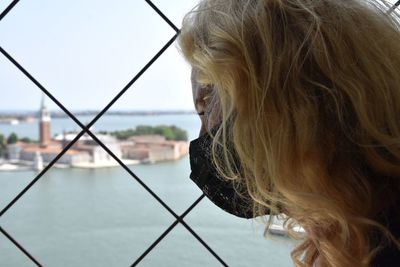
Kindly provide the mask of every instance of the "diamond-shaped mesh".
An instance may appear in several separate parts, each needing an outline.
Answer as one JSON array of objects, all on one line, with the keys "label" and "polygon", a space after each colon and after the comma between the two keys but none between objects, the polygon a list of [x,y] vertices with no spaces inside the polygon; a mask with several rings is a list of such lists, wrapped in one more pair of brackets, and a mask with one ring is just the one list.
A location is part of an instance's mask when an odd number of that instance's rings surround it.
[{"label": "diamond-shaped mesh", "polygon": [[[202,194],[186,211],[179,215],[173,210],[155,193],[129,168],[94,134],[89,130],[113,105],[141,76],[174,42],[179,34],[179,30],[161,10],[149,0],[144,1],[176,32],[170,39],[151,59],[120,91],[89,123],[85,125],[80,121],[56,98],[37,80],[6,51],[0,45],[0,53],[14,65],[34,84],[45,94],[82,129],[80,132],[35,178],[0,211],[0,217],[4,215],[37,181],[43,177],[43,176],[84,134],[87,134],[101,146],[114,160],[118,162],[125,171],[135,180],[158,202],[176,219],[148,248],[145,248],[141,256],[134,260],[132,266],[136,266],[179,224],[185,229],[214,257],[222,266],[228,266],[209,245],[186,223],[184,219],[192,210],[205,197]],[[0,225],[0,230],[1,234],[19,249],[34,265],[41,266],[40,259],[36,259],[16,240]],[[14,0],[8,5],[0,15],[0,22],[15,6],[20,1]],[[400,5],[400,0],[399,0],[387,11],[390,12]]]}]

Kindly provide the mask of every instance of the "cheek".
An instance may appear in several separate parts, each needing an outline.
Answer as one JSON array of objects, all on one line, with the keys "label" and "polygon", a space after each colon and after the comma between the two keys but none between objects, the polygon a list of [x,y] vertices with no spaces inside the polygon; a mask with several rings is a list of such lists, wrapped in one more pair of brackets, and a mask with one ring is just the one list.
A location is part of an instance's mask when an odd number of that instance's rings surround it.
[{"label": "cheek", "polygon": [[204,122],[203,124],[203,120],[200,128],[199,135],[200,136],[201,136],[206,133],[206,128]]},{"label": "cheek", "polygon": [[195,106],[196,108],[196,95],[194,90],[192,88],[192,99]]},{"label": "cheek", "polygon": [[199,116],[201,123],[200,127],[199,136],[204,135],[202,134],[206,133],[206,128],[207,130],[205,117],[206,116],[202,115],[200,116]]},{"label": "cheek", "polygon": [[198,113],[200,112],[204,112],[204,103],[203,103],[200,101],[195,101],[195,108]]}]

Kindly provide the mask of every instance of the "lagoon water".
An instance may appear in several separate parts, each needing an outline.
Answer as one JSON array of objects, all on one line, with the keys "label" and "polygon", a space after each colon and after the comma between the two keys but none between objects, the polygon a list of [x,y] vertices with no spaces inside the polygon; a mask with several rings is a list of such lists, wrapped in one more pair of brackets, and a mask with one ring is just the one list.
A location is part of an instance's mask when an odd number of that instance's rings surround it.
[{"label": "lagoon water", "polygon": [[[0,224],[44,266],[129,266],[175,221],[174,217],[151,196],[130,174],[120,167],[93,170],[81,169],[62,169],[52,168],[10,209],[0,219]],[[290,259],[290,252],[295,243],[287,238],[275,236],[267,240],[263,238],[263,226],[259,221],[242,219],[225,213],[205,198],[183,220],[230,266],[293,266]],[[189,178],[190,168],[187,156],[180,160],[149,165],[135,165],[128,167],[180,216],[202,193]],[[137,266],[222,266],[207,250],[184,226],[178,224]],[[105,116],[96,123],[93,131],[125,129],[141,124],[156,125],[160,124],[175,125],[188,131],[190,139],[195,139],[198,132],[199,122],[195,115],[138,116]],[[6,205],[32,180],[36,173],[30,170],[14,172],[0,172],[0,210]],[[34,264],[0,233],[0,266],[34,266]],[[14,131],[20,136],[25,136],[37,139],[37,123],[16,125],[0,125],[0,132],[6,134]],[[52,134],[60,133],[64,130],[79,130],[70,119],[52,119]],[[83,122],[89,122],[91,117],[78,117]]]}]

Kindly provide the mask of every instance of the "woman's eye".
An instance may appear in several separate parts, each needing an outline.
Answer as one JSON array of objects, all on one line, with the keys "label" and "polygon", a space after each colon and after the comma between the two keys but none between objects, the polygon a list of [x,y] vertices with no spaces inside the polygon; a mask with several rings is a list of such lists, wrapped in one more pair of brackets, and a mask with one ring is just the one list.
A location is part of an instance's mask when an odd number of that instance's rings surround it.
[{"label": "woman's eye", "polygon": [[213,92],[213,89],[211,85],[204,85],[206,86],[202,86],[200,89],[201,94],[203,99],[205,99],[211,96]]},{"label": "woman's eye", "polygon": [[209,92],[203,97],[202,98],[202,102],[204,106],[205,112],[206,114],[209,113],[209,112],[212,107],[213,92]]},{"label": "woman's eye", "polygon": [[209,88],[209,84],[199,83],[197,84],[199,84],[199,88],[202,90],[207,88],[208,86]]},{"label": "woman's eye", "polygon": [[211,96],[212,98],[211,94],[207,94],[209,95],[204,96],[202,100],[206,103],[211,100]]},{"label": "woman's eye", "polygon": [[213,96],[215,92],[213,89],[212,85],[208,84],[200,84],[197,99],[198,110],[203,110],[206,115],[211,107],[212,105],[211,101],[212,103]]}]

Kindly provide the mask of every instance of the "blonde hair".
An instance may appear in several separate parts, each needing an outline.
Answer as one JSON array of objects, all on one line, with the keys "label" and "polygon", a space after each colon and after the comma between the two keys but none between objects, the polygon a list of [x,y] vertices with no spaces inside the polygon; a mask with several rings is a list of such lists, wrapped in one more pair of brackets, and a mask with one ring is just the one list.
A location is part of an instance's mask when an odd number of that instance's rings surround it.
[{"label": "blonde hair", "polygon": [[[387,13],[389,6],[382,1],[340,0],[204,0],[185,17],[179,40],[181,51],[198,75],[198,82],[212,85],[218,97],[222,123],[214,138],[213,149],[215,165],[222,176],[247,189],[253,200],[255,215],[262,215],[266,208],[274,215],[284,211],[289,217],[285,226],[292,228],[294,223],[301,224],[308,233],[301,244],[291,254],[296,266],[311,266],[317,262],[320,266],[367,266],[379,249],[380,241],[398,243],[384,225],[377,220],[388,207],[398,201],[400,172],[400,29],[396,12]],[[237,164],[229,146],[231,140],[241,164]],[[385,238],[374,241],[377,232]]]}]

